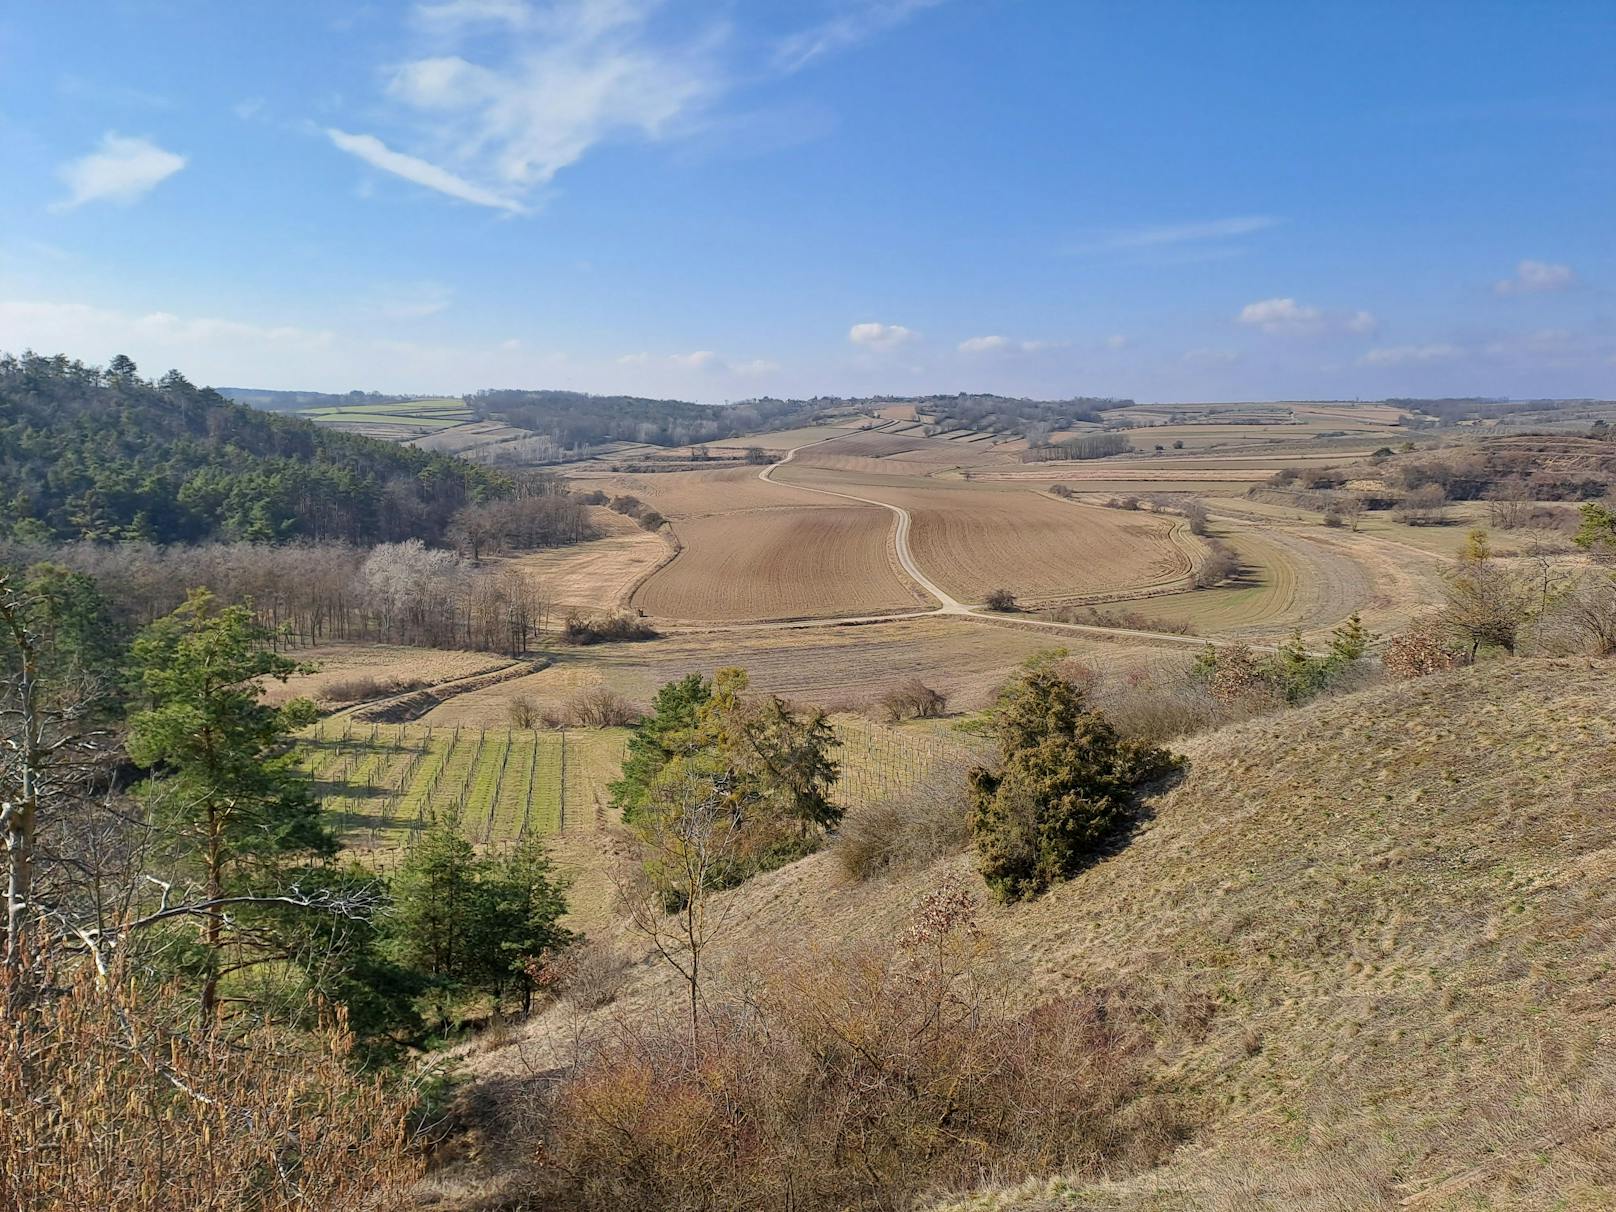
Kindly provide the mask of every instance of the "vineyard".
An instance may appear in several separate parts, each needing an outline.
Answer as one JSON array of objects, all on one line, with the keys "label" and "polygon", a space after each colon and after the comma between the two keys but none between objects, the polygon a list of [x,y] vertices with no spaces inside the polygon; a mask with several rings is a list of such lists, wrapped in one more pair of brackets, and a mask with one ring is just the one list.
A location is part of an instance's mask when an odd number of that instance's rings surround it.
[{"label": "vineyard", "polygon": [[[527,835],[594,829],[607,822],[607,782],[617,777],[626,751],[627,729],[539,730],[369,723],[346,717],[324,721],[303,736],[299,758],[345,846],[353,853],[384,862],[409,845],[416,833],[435,817],[457,816],[468,839],[482,845],[500,845]],[[935,771],[983,756],[969,738],[912,733],[844,715],[835,721],[840,747],[833,753],[842,770],[834,797],[844,804],[877,801],[917,786]]]},{"label": "vineyard", "polygon": [[302,738],[301,761],[344,843],[355,853],[383,856],[405,846],[432,817],[457,816],[470,840],[482,844],[506,843],[533,832],[548,834],[579,827],[594,828],[605,804],[605,785],[621,768],[627,730],[546,731],[358,723],[347,717],[317,726]]}]

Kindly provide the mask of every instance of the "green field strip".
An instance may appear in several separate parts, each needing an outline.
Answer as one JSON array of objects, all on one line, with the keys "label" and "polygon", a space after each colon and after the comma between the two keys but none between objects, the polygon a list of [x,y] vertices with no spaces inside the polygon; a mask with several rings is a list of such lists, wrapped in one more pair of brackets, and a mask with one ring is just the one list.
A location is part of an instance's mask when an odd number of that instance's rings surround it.
[{"label": "green field strip", "polygon": [[502,842],[515,840],[523,834],[528,814],[528,789],[530,772],[534,769],[539,746],[533,733],[515,733],[506,749],[505,766],[496,797],[489,811],[484,840]]}]

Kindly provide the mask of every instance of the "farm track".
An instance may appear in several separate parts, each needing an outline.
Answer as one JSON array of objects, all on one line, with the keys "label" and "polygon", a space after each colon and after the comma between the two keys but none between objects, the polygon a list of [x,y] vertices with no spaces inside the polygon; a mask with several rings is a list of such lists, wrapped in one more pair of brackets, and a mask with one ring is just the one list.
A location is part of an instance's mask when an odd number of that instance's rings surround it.
[{"label": "farm track", "polygon": [[[943,616],[968,619],[991,624],[1156,644],[1168,647],[1202,649],[1209,642],[1202,638],[1134,629],[1087,624],[1071,624],[990,614],[954,598],[928,577],[915,560],[909,546],[912,519],[907,509],[887,502],[829,489],[793,484],[794,489],[880,506],[895,515],[894,542],[899,563],[904,572],[938,601],[939,605],[933,610],[891,615],[877,615],[829,620],[807,620],[787,625],[795,628],[879,623],[898,620]],[[784,458],[760,471],[758,479],[772,483],[775,470],[793,461],[804,446],[789,450]],[[748,630],[779,628],[782,624],[742,624],[712,630]],[[807,445],[818,446],[837,439],[830,437]],[[1252,646],[1261,651],[1272,651],[1265,646]]]}]

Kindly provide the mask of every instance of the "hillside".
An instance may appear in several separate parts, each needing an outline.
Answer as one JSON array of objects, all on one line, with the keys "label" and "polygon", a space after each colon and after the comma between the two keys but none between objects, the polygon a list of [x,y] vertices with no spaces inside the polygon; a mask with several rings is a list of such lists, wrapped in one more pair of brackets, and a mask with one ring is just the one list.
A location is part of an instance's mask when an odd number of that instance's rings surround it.
[{"label": "hillside", "polygon": [[[957,1209],[1051,1209],[1609,1207],[1616,1170],[1616,968],[1616,711],[1609,666],[1579,660],[1505,662],[1369,691],[1199,737],[1181,747],[1191,761],[1183,780],[1148,804],[1148,817],[1126,847],[1036,902],[982,908],[982,942],[1029,1005],[1091,985],[1129,990],[1154,1025],[1153,1085],[1183,1104],[1191,1136],[1159,1169],[1096,1184],[1050,1178],[977,1194]],[[899,880],[849,884],[831,855],[816,855],[741,889],[727,966],[737,976],[788,938],[889,937],[923,891],[972,866],[965,855]],[[643,960],[611,1008],[579,1015],[561,1006],[528,1025],[518,1042],[471,1058],[487,1090],[552,1063],[574,1031],[665,1007],[674,990],[654,964]],[[436,1191],[464,1190],[477,1168],[442,1175]]]},{"label": "hillside", "polygon": [[155,384],[139,378],[132,363],[102,371],[66,358],[0,358],[0,500],[8,505],[1,535],[27,541],[141,539],[165,544],[218,538],[268,540],[300,538],[369,542],[441,537],[450,517],[465,503],[502,493],[503,477],[450,457],[320,428],[305,420],[260,412],[190,383],[174,371]]}]

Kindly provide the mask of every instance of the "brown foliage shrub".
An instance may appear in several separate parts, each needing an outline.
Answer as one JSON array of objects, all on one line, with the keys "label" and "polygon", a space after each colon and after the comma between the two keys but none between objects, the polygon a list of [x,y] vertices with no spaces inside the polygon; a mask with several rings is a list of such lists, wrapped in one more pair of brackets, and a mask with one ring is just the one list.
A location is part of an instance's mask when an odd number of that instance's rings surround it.
[{"label": "brown foliage shrub", "polygon": [[946,695],[926,685],[919,678],[910,678],[900,685],[891,689],[881,696],[879,703],[882,712],[891,723],[912,718],[935,718],[946,714],[948,700]]},{"label": "brown foliage shrub", "polygon": [[923,1195],[977,1184],[986,1173],[1009,1180],[1053,1172],[1095,1171],[1110,1163],[1148,1163],[1165,1153],[1180,1133],[1175,1117],[1145,1094],[1146,1036],[1124,998],[1101,992],[1071,996],[1024,1014],[1011,1009],[1006,990],[989,985],[975,970],[969,896],[957,886],[941,890],[917,908],[911,928],[898,943],[788,959],[761,974],[745,1003],[714,1010],[702,1047],[694,1056],[682,1027],[617,1025],[559,1082],[551,1100],[535,1179],[540,1199],[582,1211],[650,1207],[670,1212],[720,1212],[787,1207],[805,1212],[910,1207]]},{"label": "brown foliage shrub", "polygon": [[1208,541],[1209,555],[1196,571],[1194,579],[1197,588],[1214,587],[1234,578],[1242,571],[1242,565],[1239,557],[1232,547],[1220,540],[1214,539]]},{"label": "brown foliage shrub", "polygon": [[508,705],[507,712],[510,724],[515,728],[528,729],[535,727],[540,721],[539,715],[531,699],[524,695],[518,695],[512,699]]},{"label": "brown foliage shrub", "polygon": [[604,642],[648,640],[658,638],[659,633],[643,620],[626,613],[587,614],[582,612],[573,612],[566,617],[560,639],[565,643],[580,646]]},{"label": "brown foliage shrub", "polygon": [[839,865],[847,875],[860,880],[889,872],[921,867],[941,857],[962,852],[969,844],[971,835],[966,790],[966,762],[949,762],[929,772],[914,786],[878,800],[854,803],[848,807],[831,845]]},{"label": "brown foliage shrub", "polygon": [[568,698],[563,709],[568,725],[578,727],[619,727],[634,724],[641,718],[641,711],[622,695],[604,686],[597,686],[580,690]]},{"label": "brown foliage shrub", "polygon": [[321,690],[318,697],[325,701],[335,703],[350,703],[408,693],[429,686],[429,682],[423,679],[394,677],[384,678],[371,675],[360,675],[328,682]]},{"label": "brown foliage shrub", "polygon": [[1418,621],[1406,631],[1388,640],[1381,653],[1382,664],[1390,675],[1404,679],[1411,679],[1453,668],[1463,663],[1463,654],[1452,647],[1444,637],[1441,627],[1433,620]]},{"label": "brown foliage shrub", "polygon": [[[359,1079],[343,1059],[351,1040],[338,1029],[320,1049],[315,1041],[263,1031],[238,1037],[200,1031],[167,1018],[162,999],[136,1000],[115,980],[112,992],[98,990],[88,965],[55,995],[10,1015],[0,1048],[0,1205],[7,1208],[118,1209],[124,1212],[161,1212],[189,1208],[234,1212],[288,1212],[316,1207],[340,1211],[399,1206],[405,1188],[421,1174],[421,1155],[412,1148],[412,1102],[382,1079]],[[0,974],[0,1004],[13,994],[8,978]]]}]

